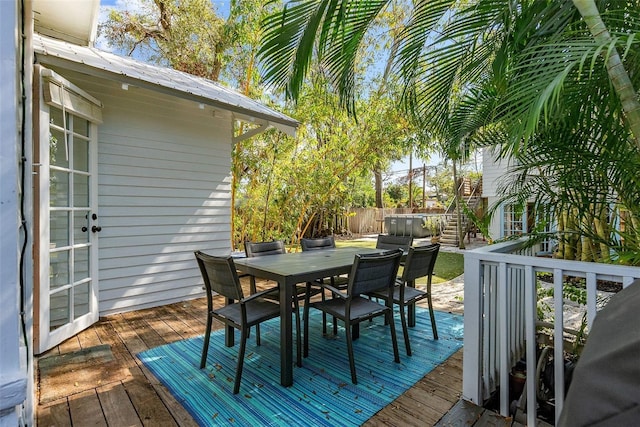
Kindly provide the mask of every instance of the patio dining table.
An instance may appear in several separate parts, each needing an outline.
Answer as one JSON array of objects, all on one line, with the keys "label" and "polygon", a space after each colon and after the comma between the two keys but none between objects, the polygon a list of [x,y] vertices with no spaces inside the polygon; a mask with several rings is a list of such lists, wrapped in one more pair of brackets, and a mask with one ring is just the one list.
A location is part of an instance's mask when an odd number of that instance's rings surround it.
[{"label": "patio dining table", "polygon": [[[313,282],[318,279],[350,273],[356,254],[379,253],[380,249],[357,247],[344,247],[340,248],[272,255],[263,257],[245,258],[235,259],[236,269],[243,273],[278,282],[279,286],[280,312],[280,349],[281,385],[288,386],[293,385],[293,349],[292,326],[292,301],[294,287],[299,283]],[[233,345],[233,335],[227,332],[227,345]]]}]

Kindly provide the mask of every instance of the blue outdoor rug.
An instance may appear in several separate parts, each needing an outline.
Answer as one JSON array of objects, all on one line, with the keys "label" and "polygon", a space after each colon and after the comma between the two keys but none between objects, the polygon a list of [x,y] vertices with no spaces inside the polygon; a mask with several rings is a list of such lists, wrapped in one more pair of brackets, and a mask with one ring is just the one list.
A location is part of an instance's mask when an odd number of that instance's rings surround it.
[{"label": "blue outdoor rug", "polygon": [[[337,337],[323,337],[321,317],[317,309],[310,312],[309,357],[303,360],[303,368],[294,367],[294,385],[287,388],[280,386],[279,351],[279,319],[274,319],[261,325],[261,347],[256,346],[253,332],[247,343],[246,355],[239,395],[232,395],[239,335],[236,331],[236,345],[231,348],[224,347],[224,329],[212,333],[207,366],[200,371],[199,364],[203,343],[202,336],[158,347],[138,354],[140,359],[186,409],[200,425],[271,426],[359,426],[413,385],[460,348],[463,342],[463,316],[435,311],[439,340],[433,340],[428,310],[417,307],[417,325],[410,330],[413,357],[406,356],[400,320],[396,317],[396,324],[401,364],[394,363],[389,329],[380,318],[361,324],[360,338],[353,343],[358,385],[352,385],[343,327],[339,328]],[[332,327],[328,321],[328,332]]]}]

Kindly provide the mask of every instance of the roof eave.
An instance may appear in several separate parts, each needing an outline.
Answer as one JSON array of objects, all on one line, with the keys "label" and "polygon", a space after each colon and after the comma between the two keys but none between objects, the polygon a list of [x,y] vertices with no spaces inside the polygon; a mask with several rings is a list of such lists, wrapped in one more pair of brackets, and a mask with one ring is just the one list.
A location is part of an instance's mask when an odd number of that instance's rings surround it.
[{"label": "roof eave", "polygon": [[63,58],[36,53],[36,62],[67,69],[95,76],[162,93],[184,99],[191,100],[197,103],[203,103],[213,107],[229,111],[240,117],[244,116],[251,117],[269,122],[269,124],[290,135],[295,135],[299,122],[293,119],[289,120],[282,118],[271,116],[255,111],[238,106],[225,103],[185,91],[167,87],[113,72],[109,70],[92,67],[88,65],[68,60]]}]

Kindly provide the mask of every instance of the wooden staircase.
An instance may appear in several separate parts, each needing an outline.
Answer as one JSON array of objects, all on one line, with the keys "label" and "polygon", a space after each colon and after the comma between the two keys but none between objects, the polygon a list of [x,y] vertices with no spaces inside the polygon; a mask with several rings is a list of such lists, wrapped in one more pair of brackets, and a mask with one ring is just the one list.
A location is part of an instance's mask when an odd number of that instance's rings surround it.
[{"label": "wooden staircase", "polygon": [[[440,237],[440,244],[446,246],[459,246],[459,235],[457,227],[457,215],[454,206],[447,216],[446,224]],[[478,195],[464,198],[464,203],[468,205],[469,210],[474,211],[481,205],[481,199]],[[469,228],[472,224],[468,216],[463,212],[461,212],[461,222],[462,228],[465,232],[469,232]]]}]

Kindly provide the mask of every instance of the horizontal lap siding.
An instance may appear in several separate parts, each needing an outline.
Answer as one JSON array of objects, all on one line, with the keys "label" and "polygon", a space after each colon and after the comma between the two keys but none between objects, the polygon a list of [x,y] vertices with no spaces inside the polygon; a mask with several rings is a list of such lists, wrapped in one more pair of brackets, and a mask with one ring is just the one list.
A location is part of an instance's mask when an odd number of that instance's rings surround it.
[{"label": "horizontal lap siding", "polygon": [[485,148],[483,154],[483,197],[490,197],[498,195],[498,187],[500,184],[501,179],[504,175],[507,169],[508,165],[505,160],[496,160],[495,156],[490,149]]},{"label": "horizontal lap siding", "polygon": [[230,184],[231,120],[229,113],[214,112],[208,107],[203,110],[197,104],[129,86],[129,90],[122,90],[119,84],[105,81],[95,82],[81,80],[75,83],[103,102],[103,124],[99,126],[99,223],[102,228],[99,243],[99,298],[101,315],[140,309],[201,296],[202,282],[193,253],[194,249],[214,253],[230,252]]},{"label": "horizontal lap siding", "polygon": [[[505,160],[496,160],[495,156],[490,149],[485,148],[483,154],[483,197],[487,198],[488,206],[494,206],[498,201],[498,188],[503,180],[508,167],[508,162]],[[501,229],[501,210],[498,210],[496,214],[492,218],[489,228],[489,236],[492,238],[498,238],[502,236]]]}]

